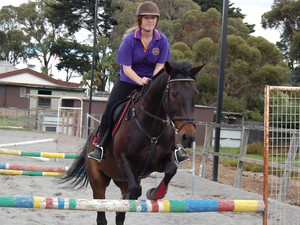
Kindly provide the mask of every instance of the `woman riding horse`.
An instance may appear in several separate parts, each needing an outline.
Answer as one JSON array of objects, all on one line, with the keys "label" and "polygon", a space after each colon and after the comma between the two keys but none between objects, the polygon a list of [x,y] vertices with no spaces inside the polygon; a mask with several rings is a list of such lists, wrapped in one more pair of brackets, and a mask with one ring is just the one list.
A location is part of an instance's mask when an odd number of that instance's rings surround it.
[{"label": "woman riding horse", "polygon": [[[147,0],[139,5],[136,12],[138,26],[131,28],[126,32],[126,36],[120,46],[117,57],[117,62],[120,63],[120,75],[115,83],[112,91],[110,94],[106,108],[102,116],[95,144],[94,151],[89,154],[88,157],[100,162],[105,158],[105,154],[103,146],[108,135],[109,113],[115,104],[123,100],[132,93],[133,90],[139,90],[144,85],[148,83],[150,79],[162,69],[166,60],[169,60],[170,56],[169,44],[166,36],[154,28],[157,26],[160,14],[157,5]],[[189,158],[178,145],[174,145],[175,151],[175,156],[178,162],[182,162],[188,160]]]}]

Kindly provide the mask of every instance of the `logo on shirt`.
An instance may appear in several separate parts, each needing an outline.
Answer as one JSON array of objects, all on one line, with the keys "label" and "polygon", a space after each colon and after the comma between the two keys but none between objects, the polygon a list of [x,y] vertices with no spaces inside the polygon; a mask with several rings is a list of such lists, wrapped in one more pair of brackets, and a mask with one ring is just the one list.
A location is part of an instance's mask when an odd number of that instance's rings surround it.
[{"label": "logo on shirt", "polygon": [[153,48],[152,50],[152,54],[155,55],[159,55],[160,51],[159,48]]}]

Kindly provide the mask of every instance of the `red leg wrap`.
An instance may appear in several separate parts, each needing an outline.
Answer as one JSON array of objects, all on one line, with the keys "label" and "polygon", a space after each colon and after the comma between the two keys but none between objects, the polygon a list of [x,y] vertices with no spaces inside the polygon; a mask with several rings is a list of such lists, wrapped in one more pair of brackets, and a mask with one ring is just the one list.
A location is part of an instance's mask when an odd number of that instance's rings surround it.
[{"label": "red leg wrap", "polygon": [[156,192],[153,199],[155,199],[155,200],[164,198],[165,195],[167,191],[167,188],[163,179],[162,181],[158,187],[157,186]]}]

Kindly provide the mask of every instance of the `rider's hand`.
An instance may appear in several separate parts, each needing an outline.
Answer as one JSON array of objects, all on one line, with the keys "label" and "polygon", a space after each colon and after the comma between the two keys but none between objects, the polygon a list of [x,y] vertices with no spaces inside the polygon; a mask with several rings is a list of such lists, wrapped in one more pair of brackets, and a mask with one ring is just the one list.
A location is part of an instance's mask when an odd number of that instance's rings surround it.
[{"label": "rider's hand", "polygon": [[149,78],[145,77],[141,78],[138,83],[138,84],[142,86],[147,84],[150,80]]}]

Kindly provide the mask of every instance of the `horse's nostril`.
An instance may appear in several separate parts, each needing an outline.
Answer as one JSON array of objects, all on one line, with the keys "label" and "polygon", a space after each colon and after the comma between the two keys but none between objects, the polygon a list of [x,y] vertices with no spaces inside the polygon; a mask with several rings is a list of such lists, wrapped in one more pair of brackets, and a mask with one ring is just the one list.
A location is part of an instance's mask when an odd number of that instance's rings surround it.
[{"label": "horse's nostril", "polygon": [[192,144],[194,140],[195,139],[193,135],[185,134],[183,134],[182,137],[182,143],[184,147],[188,147],[188,148],[192,147]]}]

